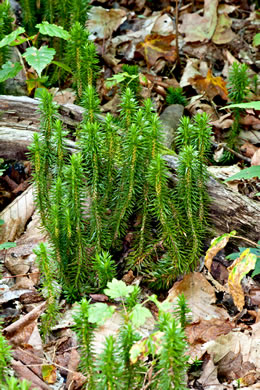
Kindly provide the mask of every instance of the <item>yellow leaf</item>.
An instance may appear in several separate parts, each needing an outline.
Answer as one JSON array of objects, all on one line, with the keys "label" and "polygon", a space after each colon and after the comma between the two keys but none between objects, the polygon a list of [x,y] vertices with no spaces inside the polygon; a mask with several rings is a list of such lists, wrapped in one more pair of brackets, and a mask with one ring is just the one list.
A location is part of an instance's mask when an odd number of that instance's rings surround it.
[{"label": "yellow leaf", "polygon": [[213,259],[220,250],[224,248],[227,244],[230,238],[230,237],[235,236],[236,232],[237,231],[232,231],[229,233],[227,233],[220,236],[212,240],[210,248],[207,251],[205,257],[205,265],[208,269],[210,272]]},{"label": "yellow leaf", "polygon": [[243,309],[245,302],[244,292],[242,287],[241,282],[244,276],[253,269],[255,268],[255,265],[257,258],[256,254],[251,253],[249,248],[242,252],[239,258],[236,259],[230,267],[228,267],[229,274],[228,281],[229,291],[233,299],[234,303],[240,312]]},{"label": "yellow leaf", "polygon": [[42,375],[43,379],[46,383],[51,384],[55,383],[57,379],[56,371],[56,367],[54,365],[46,364],[47,365],[42,365]]},{"label": "yellow leaf", "polygon": [[158,58],[163,58],[169,62],[173,62],[177,59],[176,48],[170,44],[175,38],[175,34],[172,34],[165,36],[156,33],[145,36],[144,42],[141,42],[137,45],[136,50],[143,55],[146,61],[148,68],[154,65]]}]

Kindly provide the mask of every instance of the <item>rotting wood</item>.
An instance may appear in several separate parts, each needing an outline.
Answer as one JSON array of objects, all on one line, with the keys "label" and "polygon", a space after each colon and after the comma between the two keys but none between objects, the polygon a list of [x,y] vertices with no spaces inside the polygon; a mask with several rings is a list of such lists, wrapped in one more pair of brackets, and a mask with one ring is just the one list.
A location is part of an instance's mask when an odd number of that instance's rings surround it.
[{"label": "rotting wood", "polygon": [[[210,209],[210,218],[214,227],[215,234],[222,234],[236,229],[240,235],[247,237],[256,242],[260,239],[260,204],[243,195],[236,192],[229,188],[224,184],[210,177],[208,189],[211,200]],[[24,156],[31,141],[33,131],[39,131],[39,113],[37,112],[39,101],[31,98],[0,95],[0,111],[2,115],[0,123],[0,157],[5,157],[6,149],[6,142],[4,146],[2,139],[2,135],[6,134],[7,128],[10,128],[10,137],[12,137],[13,146],[12,149],[15,155],[15,149],[18,144],[20,153]],[[59,111],[63,122],[68,128],[75,129],[77,125],[81,122],[84,109],[82,107],[72,104],[60,105]],[[177,165],[177,159],[173,156],[164,156],[170,168],[175,170]],[[68,146],[70,150],[75,150],[76,146],[72,141],[68,140]],[[21,137],[23,140],[24,146],[22,147]],[[17,134],[17,142],[14,140]],[[18,133],[23,132],[20,137]]]}]

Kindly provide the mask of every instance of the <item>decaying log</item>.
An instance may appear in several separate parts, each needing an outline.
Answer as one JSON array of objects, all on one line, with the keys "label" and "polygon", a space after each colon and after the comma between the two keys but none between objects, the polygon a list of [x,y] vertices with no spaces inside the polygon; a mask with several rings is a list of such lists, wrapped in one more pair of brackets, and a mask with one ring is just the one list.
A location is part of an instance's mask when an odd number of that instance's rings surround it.
[{"label": "decaying log", "polygon": [[[216,234],[223,234],[232,230],[236,230],[242,235],[256,242],[260,239],[260,206],[259,202],[254,201],[245,196],[234,191],[222,183],[211,177],[208,184],[208,190],[211,198],[210,213],[213,228]],[[0,157],[4,157],[9,154],[9,159],[12,152],[15,159],[17,151],[24,156],[31,141],[33,131],[39,131],[39,113],[37,112],[39,101],[26,97],[17,97],[0,95]],[[75,129],[82,119],[83,108],[73,104],[60,105],[59,111],[62,120],[69,129]],[[178,159],[172,156],[165,156],[165,159],[170,167],[175,171]],[[72,141],[68,141],[70,150],[73,150],[75,145]],[[10,139],[8,142],[8,129],[10,129]],[[10,147],[10,151],[6,150]]]},{"label": "decaying log", "polygon": [[[208,184],[208,192],[211,200],[209,208],[210,218],[212,222],[212,231],[214,231],[214,235],[217,235],[229,232],[235,230],[242,236],[256,242],[260,239],[260,203],[251,199],[246,196],[234,191],[225,184],[217,180],[216,181],[211,175]],[[163,157],[170,168],[175,172],[177,165],[177,158],[173,156],[168,155]],[[248,245],[244,242],[243,242],[243,247]]]}]

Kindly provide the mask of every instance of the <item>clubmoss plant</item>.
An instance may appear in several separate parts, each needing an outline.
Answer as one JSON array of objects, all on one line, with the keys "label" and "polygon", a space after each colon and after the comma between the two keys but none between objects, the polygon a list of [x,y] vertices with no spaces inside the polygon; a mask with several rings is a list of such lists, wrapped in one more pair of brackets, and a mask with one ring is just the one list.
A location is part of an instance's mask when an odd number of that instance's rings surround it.
[{"label": "clubmoss plant", "polygon": [[175,87],[177,88],[172,87],[169,87],[168,89],[167,87],[166,102],[168,105],[175,104],[179,104],[185,106],[187,105],[187,100],[181,87]]},{"label": "clubmoss plant", "polygon": [[[146,302],[140,303],[140,288],[136,286],[127,286],[124,282],[113,279],[105,290],[108,297],[121,301],[117,311],[122,315],[122,324],[120,328],[118,337],[108,336],[104,343],[103,351],[99,354],[95,353],[93,341],[96,327],[104,324],[107,318],[112,317],[116,307],[100,303],[90,304],[85,298],[81,302],[74,318],[76,323],[75,328],[80,346],[81,360],[80,366],[82,371],[87,378],[85,389],[139,389],[144,388],[159,389],[185,389],[185,374],[187,370],[187,363],[188,357],[185,353],[187,349],[187,345],[182,326],[169,310],[169,303],[159,303],[155,295],[148,297]],[[150,311],[145,307],[145,303],[150,300],[155,303],[159,310],[159,318],[154,327],[159,330],[142,339],[139,328],[152,316]],[[182,297],[181,309],[183,324],[188,323],[185,315],[188,309],[184,299]],[[149,369],[149,375],[146,374]]]},{"label": "clubmoss plant", "polygon": [[[232,103],[236,104],[241,103],[245,100],[248,95],[250,91],[249,87],[250,85],[250,80],[248,72],[248,66],[245,64],[241,64],[234,62],[231,67],[229,71],[228,84],[227,83],[228,91],[228,95]],[[240,118],[241,109],[235,107],[233,110],[234,121],[230,133],[228,137],[227,144],[231,149],[235,149],[237,138],[240,128],[239,122]],[[234,155],[226,151],[223,157],[224,160],[233,159]]]},{"label": "clubmoss plant", "polygon": [[[198,114],[191,123],[188,118],[183,118],[177,136],[177,145],[179,149],[178,183],[175,189],[169,188],[169,171],[161,155],[162,149],[159,119],[149,100],[140,109],[131,89],[127,88],[122,96],[120,119],[120,127],[110,114],[101,122],[99,114],[99,101],[92,86],[88,86],[83,94],[85,113],[77,135],[80,152],[64,158],[66,151],[62,126],[57,119],[57,106],[52,106],[50,96],[40,106],[45,113],[42,117],[42,135],[36,135],[32,149],[37,195],[37,203],[45,227],[49,234],[51,243],[59,268],[64,291],[77,291],[79,295],[103,285],[95,279],[98,275],[95,262],[103,250],[116,254],[122,252],[122,241],[131,228],[133,237],[127,260],[128,265],[149,276],[155,286],[168,288],[179,274],[195,268],[199,257],[206,224],[208,199],[206,189],[207,173],[206,164],[210,146],[211,129],[208,124],[207,114]],[[85,206],[88,197],[90,207],[86,211]],[[53,112],[51,119],[48,114]]]},{"label": "clubmoss plant", "polygon": [[10,346],[5,338],[2,333],[2,323],[0,323],[0,384],[3,383],[4,383],[4,379],[7,373],[8,366],[10,363],[12,358],[11,351],[11,346]]},{"label": "clubmoss plant", "polygon": [[37,260],[41,274],[43,278],[41,291],[43,295],[47,302],[47,307],[44,313],[41,317],[41,331],[44,341],[45,341],[50,332],[52,327],[56,324],[60,316],[59,300],[61,289],[56,280],[57,269],[56,268],[56,263],[53,259],[45,244],[41,242],[38,248],[33,251],[37,256]]},{"label": "clubmoss plant", "polygon": [[[12,26],[13,18],[11,13],[11,9],[10,5],[9,0],[4,0],[0,5],[0,40],[2,40],[5,36],[6,35],[12,32]],[[5,46],[0,48],[0,67],[1,69],[2,65],[6,63],[10,56],[10,50],[8,46]],[[4,91],[2,84],[0,82],[0,92]]]}]

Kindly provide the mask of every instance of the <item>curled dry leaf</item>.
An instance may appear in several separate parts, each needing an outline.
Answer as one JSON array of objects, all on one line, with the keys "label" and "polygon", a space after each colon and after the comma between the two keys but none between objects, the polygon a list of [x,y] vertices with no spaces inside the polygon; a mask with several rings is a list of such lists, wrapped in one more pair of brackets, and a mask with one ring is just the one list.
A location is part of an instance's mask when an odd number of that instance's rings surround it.
[{"label": "curled dry leaf", "polygon": [[204,13],[203,17],[202,17],[196,13],[189,14],[191,13],[184,14],[183,18],[183,22],[180,28],[180,32],[185,34],[185,42],[194,42],[198,41],[203,42],[203,41],[211,39],[215,30],[217,23],[217,12],[218,0],[204,0]]},{"label": "curled dry leaf", "polygon": [[240,151],[247,157],[252,158],[255,153],[259,148],[255,146],[251,143],[250,142],[246,142],[241,146]]},{"label": "curled dry leaf", "polygon": [[240,312],[243,308],[245,303],[245,299],[244,292],[242,287],[241,282],[244,276],[253,269],[255,268],[255,265],[257,258],[256,254],[250,253],[250,249],[248,248],[238,257],[228,269],[229,273],[228,283],[229,291],[233,299],[234,303]]},{"label": "curled dry leaf", "polygon": [[126,20],[126,12],[121,9],[106,9],[102,7],[98,7],[92,6],[89,15],[89,19],[87,23],[88,30],[97,38],[101,39],[105,39],[111,37],[112,33]]},{"label": "curled dry leaf", "polygon": [[210,272],[213,259],[220,250],[224,248],[227,244],[230,238],[231,237],[235,235],[236,233],[237,232],[233,231],[232,232],[224,234],[212,240],[210,248],[207,251],[205,257],[205,265],[208,269]]},{"label": "curled dry leaf", "polygon": [[206,78],[203,78],[205,77],[199,75],[195,75],[194,77],[189,79],[190,84],[200,93],[206,93],[209,99],[213,99],[215,96],[220,95],[223,100],[228,100],[228,92],[226,87],[226,83],[223,79],[222,77],[214,77],[212,74],[211,70],[209,68]]},{"label": "curled dry leaf", "polygon": [[253,156],[252,155],[251,163],[252,167],[253,165],[255,166],[259,166],[260,164],[260,148],[258,148],[255,152]]},{"label": "curled dry leaf", "polygon": [[144,41],[139,43],[136,48],[136,51],[140,53],[144,57],[148,67],[152,67],[159,58],[163,58],[168,61],[173,62],[177,59],[176,51],[176,47],[171,45],[171,42],[175,39],[175,35],[172,34],[165,36],[157,34],[150,34],[145,37]]},{"label": "curled dry leaf", "polygon": [[223,44],[231,42],[236,36],[234,32],[233,32],[231,28],[232,24],[232,20],[227,14],[223,13],[219,15],[217,23],[216,29],[212,38],[212,41],[216,44]]}]

